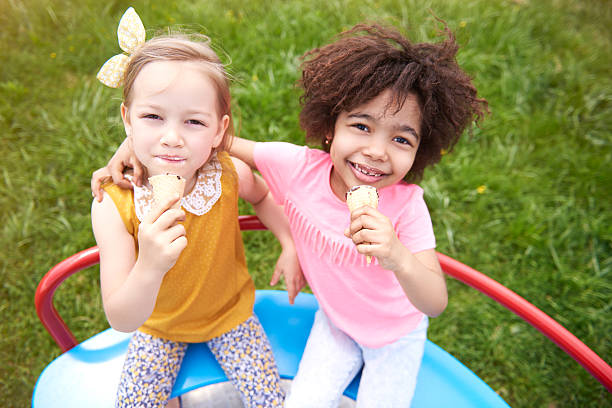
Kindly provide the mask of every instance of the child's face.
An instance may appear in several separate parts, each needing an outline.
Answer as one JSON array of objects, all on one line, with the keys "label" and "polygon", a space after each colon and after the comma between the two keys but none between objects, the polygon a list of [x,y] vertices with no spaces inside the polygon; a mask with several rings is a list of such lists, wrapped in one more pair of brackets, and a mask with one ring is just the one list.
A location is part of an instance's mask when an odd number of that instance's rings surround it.
[{"label": "child's face", "polygon": [[330,153],[333,167],[330,179],[331,187],[336,196],[344,200],[346,192],[353,186],[363,184],[370,185],[379,189],[400,182],[411,168],[420,142],[421,112],[415,95],[410,94],[403,105],[401,110],[394,114],[395,106],[387,107],[391,92],[387,89],[371,101],[348,112],[343,112],[337,117]]},{"label": "child's face", "polygon": [[217,93],[213,83],[196,62],[158,61],[146,64],[136,78],[133,85],[131,103],[129,107],[122,106],[122,115],[127,135],[131,140],[135,155],[147,169],[148,176],[167,173],[179,175],[187,179],[186,191],[193,187],[196,172],[208,159],[212,150],[220,144],[229,122],[227,114],[220,118],[217,107]]}]

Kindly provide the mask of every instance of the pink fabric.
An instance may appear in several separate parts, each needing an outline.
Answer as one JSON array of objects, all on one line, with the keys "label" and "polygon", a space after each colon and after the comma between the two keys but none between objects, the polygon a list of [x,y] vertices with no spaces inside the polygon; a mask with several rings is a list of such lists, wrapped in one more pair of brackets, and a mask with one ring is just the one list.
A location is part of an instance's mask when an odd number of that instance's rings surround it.
[{"label": "pink fabric", "polygon": [[[366,264],[365,256],[358,253],[352,241],[344,236],[343,232],[349,225],[350,213],[345,203],[333,194],[329,182],[332,165],[329,155],[323,151],[281,142],[257,143],[254,156],[257,167],[265,179],[276,201],[283,206],[289,220],[303,272],[321,307],[336,326],[364,346],[379,347],[391,343],[415,329],[424,315],[415,308],[407,298],[392,272],[381,268],[374,259],[371,265]],[[423,198],[423,190],[415,185],[402,182],[379,190],[379,210],[391,220],[402,243],[414,253],[435,247],[435,239],[429,213]]]}]

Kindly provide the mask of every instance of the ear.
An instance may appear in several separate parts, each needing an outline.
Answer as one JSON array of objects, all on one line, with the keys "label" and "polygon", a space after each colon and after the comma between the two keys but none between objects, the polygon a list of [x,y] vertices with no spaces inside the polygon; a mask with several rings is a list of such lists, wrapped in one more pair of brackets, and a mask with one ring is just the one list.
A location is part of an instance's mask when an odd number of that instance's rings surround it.
[{"label": "ear", "polygon": [[213,143],[213,148],[217,148],[221,143],[223,140],[226,131],[229,125],[229,121],[230,119],[228,115],[223,115],[223,116],[219,122],[219,126],[218,131],[214,138]]},{"label": "ear", "polygon": [[124,126],[125,131],[127,138],[131,140],[132,132],[132,127],[131,125],[127,107],[122,102],[121,107],[121,115]]},{"label": "ear", "polygon": [[333,132],[329,132],[326,136],[323,142],[324,147],[327,152],[330,149],[333,138]]}]

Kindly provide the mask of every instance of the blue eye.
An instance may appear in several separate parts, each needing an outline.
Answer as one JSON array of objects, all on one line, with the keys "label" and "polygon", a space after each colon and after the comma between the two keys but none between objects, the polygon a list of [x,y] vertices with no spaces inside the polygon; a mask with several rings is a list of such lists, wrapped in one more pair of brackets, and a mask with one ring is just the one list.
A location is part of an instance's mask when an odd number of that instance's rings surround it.
[{"label": "blue eye", "polygon": [[158,120],[156,119],[161,119],[161,117],[155,114],[145,114],[143,117],[147,119],[153,119]]},{"label": "blue eye", "polygon": [[369,131],[369,129],[366,125],[359,123],[357,124],[355,124],[352,126],[362,131]]},{"label": "blue eye", "polygon": [[191,119],[187,121],[188,124],[204,126],[206,125],[202,122],[198,120],[192,119]]},{"label": "blue eye", "polygon": [[393,140],[401,144],[404,144],[412,146],[412,143],[407,139],[403,137],[397,136],[399,137],[395,137]]}]

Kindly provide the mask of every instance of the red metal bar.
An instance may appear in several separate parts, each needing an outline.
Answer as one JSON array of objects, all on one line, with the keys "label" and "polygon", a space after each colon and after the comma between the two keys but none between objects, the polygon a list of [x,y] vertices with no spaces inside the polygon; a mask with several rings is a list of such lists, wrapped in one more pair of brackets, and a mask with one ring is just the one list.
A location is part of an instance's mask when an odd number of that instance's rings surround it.
[{"label": "red metal bar", "polygon": [[256,215],[239,215],[239,220],[240,230],[265,230],[267,229],[264,225],[259,219]]},{"label": "red metal bar", "polygon": [[438,253],[438,257],[445,273],[481,292],[488,296],[523,319],[541,332],[579,363],[612,393],[612,368],[594,352],[565,328],[549,316],[532,304],[511,290],[492,279],[470,267],[445,255]]},{"label": "red metal bar", "polygon": [[92,247],[73,255],[59,263],[47,272],[47,274],[40,281],[35,294],[35,304],[37,313],[42,323],[64,353],[78,344],[74,336],[65,323],[53,305],[53,296],[58,286],[66,279],[75,273],[94,265],[99,262],[99,251],[97,247]]},{"label": "red metal bar", "polygon": [[[514,292],[492,279],[468,266],[445,255],[438,253],[438,257],[445,273],[485,294],[535,327],[579,363],[612,393],[612,368],[595,353],[571,333],[553,319]],[[41,280],[35,293],[35,303],[38,316],[42,323],[62,350],[64,352],[75,346],[77,341],[53,305],[53,296],[58,286],[70,276],[79,271],[99,263],[99,252],[97,247],[93,247],[76,254],[62,261],[52,268]],[[255,215],[239,216],[241,230],[265,230],[265,227]]]}]

